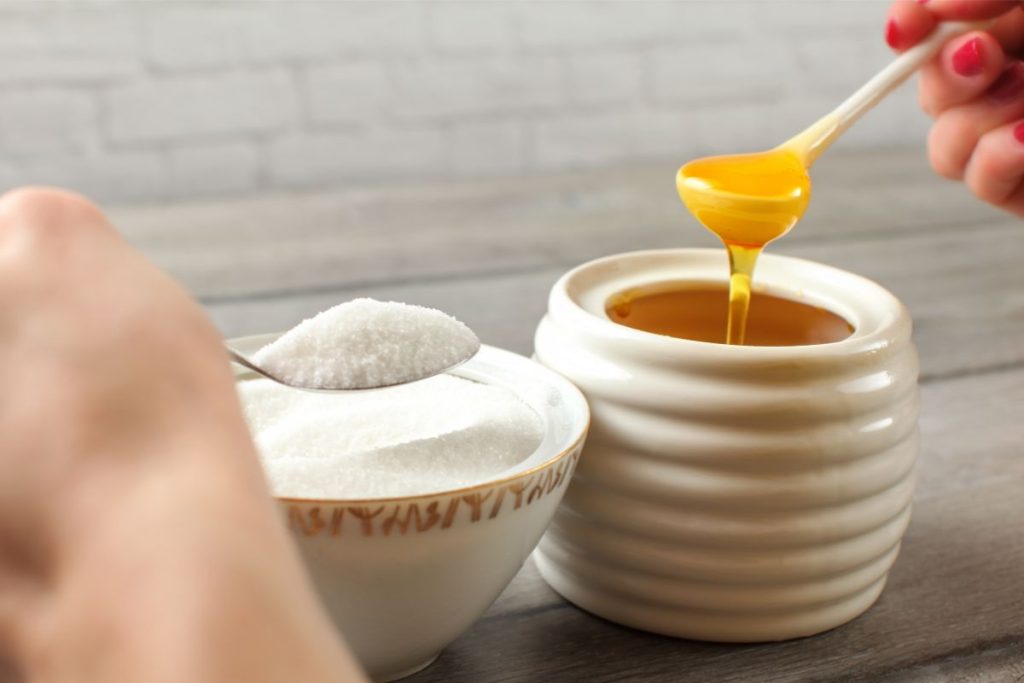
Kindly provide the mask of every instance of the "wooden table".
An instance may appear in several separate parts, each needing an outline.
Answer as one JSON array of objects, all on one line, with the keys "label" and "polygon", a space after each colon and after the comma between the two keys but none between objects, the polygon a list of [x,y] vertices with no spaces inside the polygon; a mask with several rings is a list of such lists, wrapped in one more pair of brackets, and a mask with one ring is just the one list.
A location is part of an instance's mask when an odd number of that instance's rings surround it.
[{"label": "wooden table", "polygon": [[[547,588],[529,561],[496,604],[431,667],[408,681],[765,681],[1024,681],[1024,222],[976,203],[961,186],[932,177],[921,149],[878,152],[830,152],[815,169],[816,195],[805,221],[770,251],[814,259],[867,275],[892,290],[912,311],[922,363],[922,446],[913,520],[883,596],[869,612],[848,625],[815,637],[778,644],[727,646],[670,639],[620,627],[580,611]],[[131,239],[193,289],[227,336],[277,330],[343,300],[363,295],[438,306],[472,325],[485,342],[530,354],[534,329],[545,308],[547,291],[561,272],[584,260],[624,250],[715,244],[680,207],[673,188],[674,164],[660,164],[495,181],[369,189],[117,209],[114,218]]]}]

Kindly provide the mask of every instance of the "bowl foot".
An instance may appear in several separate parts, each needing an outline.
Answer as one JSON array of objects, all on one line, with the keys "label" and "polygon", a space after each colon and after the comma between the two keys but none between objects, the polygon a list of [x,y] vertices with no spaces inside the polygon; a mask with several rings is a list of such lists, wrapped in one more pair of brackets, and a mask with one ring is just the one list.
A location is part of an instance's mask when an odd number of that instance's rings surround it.
[{"label": "bowl foot", "polygon": [[415,665],[396,672],[389,672],[381,676],[373,676],[373,680],[382,683],[388,683],[410,676],[419,672],[426,668],[435,662],[440,653],[433,655],[427,660]]}]

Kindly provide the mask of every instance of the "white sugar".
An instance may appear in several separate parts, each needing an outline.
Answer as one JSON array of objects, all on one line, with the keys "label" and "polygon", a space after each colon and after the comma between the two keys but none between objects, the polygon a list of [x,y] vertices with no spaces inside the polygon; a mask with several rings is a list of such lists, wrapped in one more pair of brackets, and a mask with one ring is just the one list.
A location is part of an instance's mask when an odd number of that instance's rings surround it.
[{"label": "white sugar", "polygon": [[304,321],[253,355],[253,362],[290,385],[314,388],[339,389],[355,389],[396,384],[436,374],[469,357],[479,346],[479,340],[466,325],[438,310],[394,302],[382,302],[364,298],[343,303]]},{"label": "white sugar", "polygon": [[240,382],[239,391],[245,413],[275,495],[286,497],[336,499],[363,499],[439,492],[491,480],[529,457],[541,442],[544,426],[539,416],[508,389],[444,375],[411,384],[371,392],[320,394],[288,389],[265,379]]},{"label": "white sugar", "polygon": [[479,483],[498,476],[529,457],[542,441],[543,423],[536,413],[507,389],[444,375],[409,384],[402,383],[437,373],[474,354],[480,343],[467,326],[439,311],[398,303],[359,299],[335,307],[305,321],[253,355],[253,361],[288,384],[314,388],[356,388],[400,384],[376,391],[327,394],[293,390],[265,379],[242,382],[238,387],[245,413],[274,493],[286,497],[335,499],[374,498],[438,492]]}]

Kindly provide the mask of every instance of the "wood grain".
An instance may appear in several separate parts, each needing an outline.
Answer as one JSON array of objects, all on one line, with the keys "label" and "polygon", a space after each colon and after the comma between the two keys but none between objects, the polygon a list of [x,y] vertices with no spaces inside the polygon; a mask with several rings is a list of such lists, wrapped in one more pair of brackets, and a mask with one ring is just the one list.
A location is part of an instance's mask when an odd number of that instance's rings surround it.
[{"label": "wood grain", "polygon": [[[911,310],[922,361],[922,447],[913,521],[886,590],[876,606],[851,624],[815,637],[778,644],[727,646],[668,639],[620,627],[578,610],[549,590],[529,562],[487,614],[431,667],[408,681],[901,681],[1024,681],[1024,432],[1020,420],[1024,386],[1024,225],[971,199],[963,188],[934,178],[919,149],[848,153],[835,149],[815,168],[816,196],[806,220],[771,250],[829,263],[871,277],[893,291]],[[528,354],[551,285],[568,267],[597,256],[634,249],[715,244],[681,209],[672,187],[673,166],[653,165],[431,186],[368,189],[114,210],[115,219],[137,245],[179,277],[201,298],[226,336],[282,329],[337,302],[360,295],[442,307],[473,326],[485,342]]]},{"label": "wood grain", "polygon": [[[715,244],[714,239],[683,210],[674,190],[674,166],[661,163],[635,167],[425,186],[375,188],[115,209],[111,212],[117,225],[146,253],[206,299],[361,286],[562,267],[606,254],[642,248]],[[934,177],[927,169],[921,150],[830,154],[815,169],[816,195],[805,221],[786,239],[786,243],[963,227],[972,228],[1006,218],[968,198],[963,189]]]},{"label": "wood grain", "polygon": [[[1024,554],[1017,524],[992,525],[993,517],[1014,521],[1024,514],[1019,481],[984,486],[920,503],[885,592],[873,608],[850,624],[814,637],[781,643],[730,646],[670,639],[624,628],[590,615],[561,600],[543,582],[529,563],[507,592],[484,618],[444,653],[433,667],[409,680],[413,683],[432,681],[794,681],[817,680],[856,681],[946,680],[934,674],[953,673],[969,668],[989,676],[1019,671],[1024,654],[1024,619],[1021,615]],[[978,495],[992,502],[979,506]]]},{"label": "wood grain", "polygon": [[[869,238],[790,245],[782,244],[775,251],[836,265],[870,277],[892,290],[912,311],[925,379],[1024,363],[1024,276],[1017,263],[1024,253],[1024,237],[1021,226],[1004,221],[980,228],[889,233],[884,240]],[[207,307],[225,334],[231,336],[285,329],[327,307],[359,295],[399,300],[442,308],[472,326],[484,341],[525,354],[531,354],[533,333],[546,308],[546,298],[551,286],[569,265],[508,274],[504,273],[336,289],[294,295],[211,302]],[[1017,248],[993,248],[993,244],[1011,245],[1016,241],[1023,243]]]}]

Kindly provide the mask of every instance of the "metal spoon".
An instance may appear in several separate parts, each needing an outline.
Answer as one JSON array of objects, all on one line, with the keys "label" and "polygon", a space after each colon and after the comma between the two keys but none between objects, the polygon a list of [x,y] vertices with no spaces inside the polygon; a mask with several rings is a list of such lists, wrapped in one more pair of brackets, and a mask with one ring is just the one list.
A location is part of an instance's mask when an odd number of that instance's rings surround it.
[{"label": "metal spoon", "polygon": [[386,384],[367,386],[352,386],[316,387],[291,384],[267,371],[254,363],[245,355],[236,349],[225,343],[225,347],[231,361],[263,377],[282,385],[297,389],[322,393],[376,389],[402,385],[425,379],[451,370],[463,364],[476,355],[480,348],[480,343],[478,339],[476,345],[462,358],[453,363],[443,367],[429,368],[419,375],[406,377],[402,381]]}]

